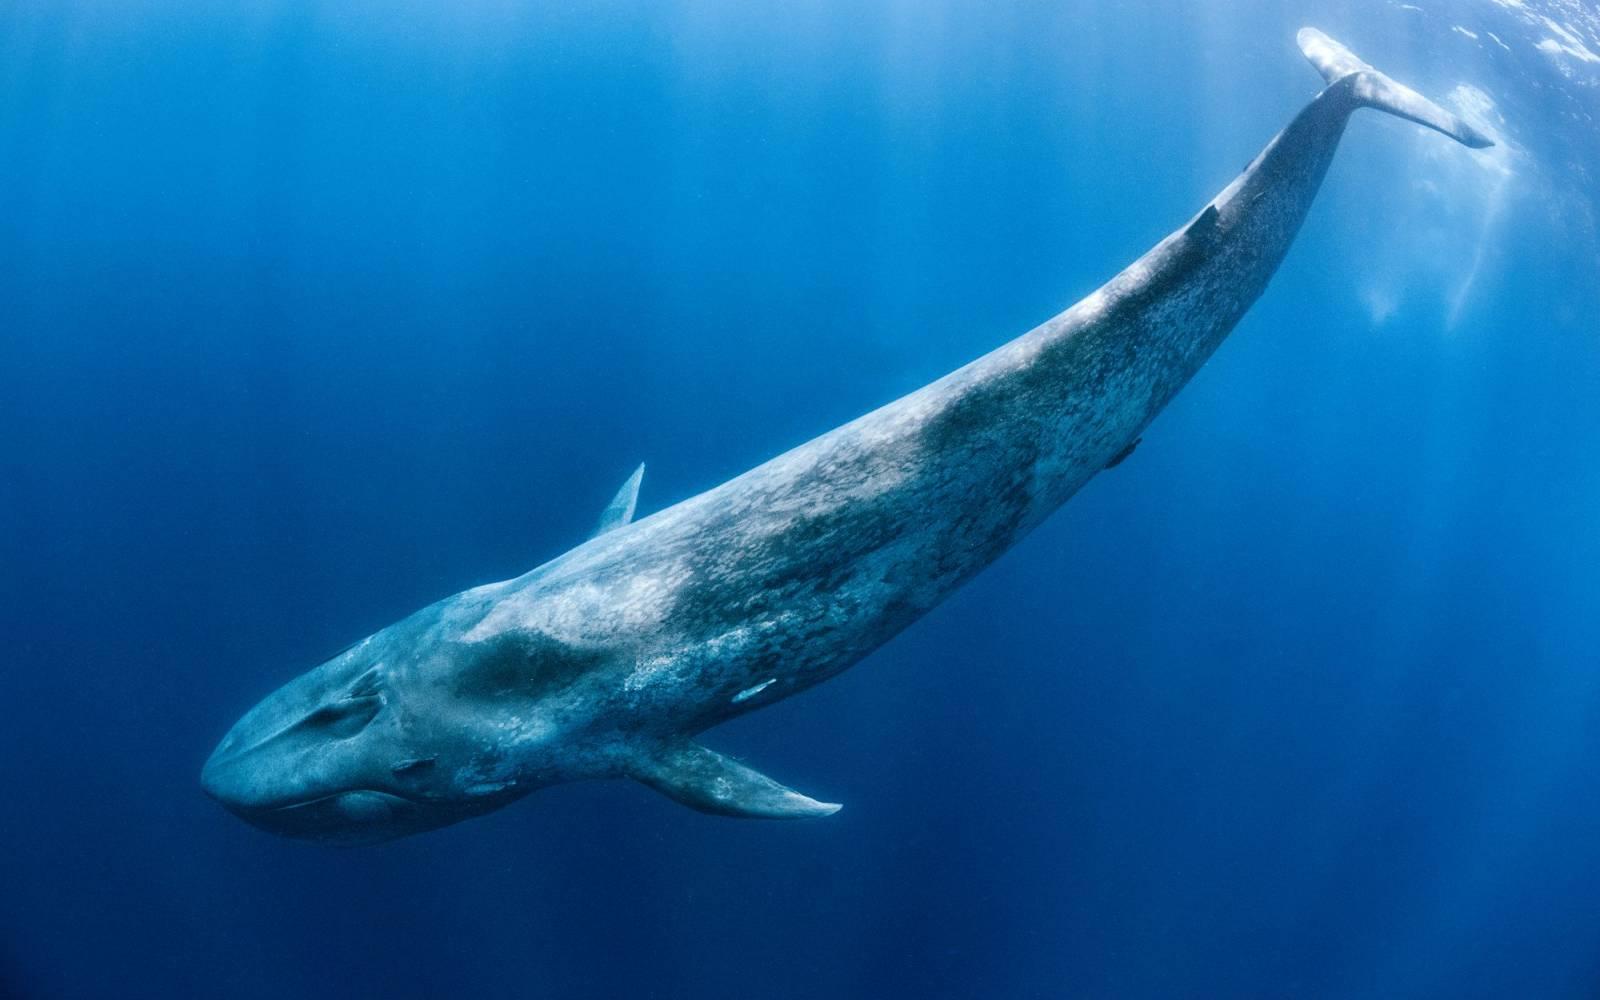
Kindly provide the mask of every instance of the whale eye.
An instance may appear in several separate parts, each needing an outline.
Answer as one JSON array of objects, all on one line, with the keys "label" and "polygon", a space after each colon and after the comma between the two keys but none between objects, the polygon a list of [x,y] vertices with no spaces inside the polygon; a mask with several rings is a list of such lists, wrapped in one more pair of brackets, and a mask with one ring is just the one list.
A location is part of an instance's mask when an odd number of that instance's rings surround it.
[{"label": "whale eye", "polygon": [[347,698],[361,698],[379,696],[380,690],[381,678],[377,667],[373,667],[361,675],[352,685],[348,693]]},{"label": "whale eye", "polygon": [[408,759],[398,762],[392,766],[391,771],[396,777],[410,774],[414,774],[432,769],[438,759],[434,757]]},{"label": "whale eye", "polygon": [[357,735],[372,721],[382,706],[382,699],[375,695],[348,698],[320,707],[307,716],[302,725],[309,728],[320,730],[337,739],[346,739]]}]

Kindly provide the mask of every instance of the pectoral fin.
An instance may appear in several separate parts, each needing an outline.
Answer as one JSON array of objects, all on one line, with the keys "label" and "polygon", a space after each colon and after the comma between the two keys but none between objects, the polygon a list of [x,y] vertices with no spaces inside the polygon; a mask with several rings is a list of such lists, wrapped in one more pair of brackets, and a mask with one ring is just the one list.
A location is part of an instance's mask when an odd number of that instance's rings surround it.
[{"label": "pectoral fin", "polygon": [[831,815],[842,807],[837,804],[819,802],[784,786],[730,758],[687,740],[652,745],[635,753],[625,768],[628,775],[681,803],[702,812],[744,818],[807,818]]}]

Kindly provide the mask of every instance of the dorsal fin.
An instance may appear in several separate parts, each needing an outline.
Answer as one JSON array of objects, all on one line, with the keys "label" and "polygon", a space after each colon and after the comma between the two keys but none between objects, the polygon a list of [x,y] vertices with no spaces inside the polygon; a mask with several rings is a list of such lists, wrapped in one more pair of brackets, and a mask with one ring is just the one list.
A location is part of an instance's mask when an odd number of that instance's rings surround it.
[{"label": "dorsal fin", "polygon": [[1220,212],[1214,204],[1209,204],[1184,230],[1185,235],[1191,239],[1208,240],[1213,236],[1218,225]]},{"label": "dorsal fin", "polygon": [[597,536],[628,524],[633,518],[636,510],[639,491],[645,467],[642,462],[621,486],[601,515],[592,536]]}]

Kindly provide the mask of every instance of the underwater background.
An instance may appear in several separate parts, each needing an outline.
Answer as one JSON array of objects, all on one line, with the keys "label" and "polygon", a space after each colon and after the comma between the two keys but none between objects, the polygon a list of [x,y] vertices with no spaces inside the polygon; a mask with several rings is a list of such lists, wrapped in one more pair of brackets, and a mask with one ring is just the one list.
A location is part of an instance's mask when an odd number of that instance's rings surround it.
[{"label": "underwater background", "polygon": [[[1159,3],[798,0],[794,2],[131,3],[11,3],[0,10],[0,994],[6,997],[1595,997],[1600,989],[1600,13],[1574,0]],[[703,817],[628,781],[561,785],[479,820],[378,847],[339,851],[253,831],[200,794],[199,765],[245,708],[340,647],[449,592],[517,574],[581,541],[624,475],[647,460],[641,514],[690,496],[955,368],[1072,304],[1202,207],[1321,86],[1293,43],[1305,23],[1497,135],[1484,155],[1375,112],[1357,114],[1299,241],[1262,300],[1124,462],[946,604],[838,680],[709,733],[705,741],[845,810],[829,820],[774,824]]]}]

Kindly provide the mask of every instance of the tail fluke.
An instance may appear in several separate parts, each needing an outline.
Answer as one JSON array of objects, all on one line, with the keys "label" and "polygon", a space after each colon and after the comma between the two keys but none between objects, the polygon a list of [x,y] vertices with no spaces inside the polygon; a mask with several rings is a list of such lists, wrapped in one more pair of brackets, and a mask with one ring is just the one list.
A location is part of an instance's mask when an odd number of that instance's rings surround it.
[{"label": "tail fluke", "polygon": [[1472,126],[1405,86],[1396,82],[1362,61],[1346,48],[1319,30],[1307,27],[1298,32],[1297,41],[1302,51],[1330,85],[1350,78],[1351,96],[1362,105],[1382,110],[1440,132],[1472,148],[1487,148],[1495,143]]}]

